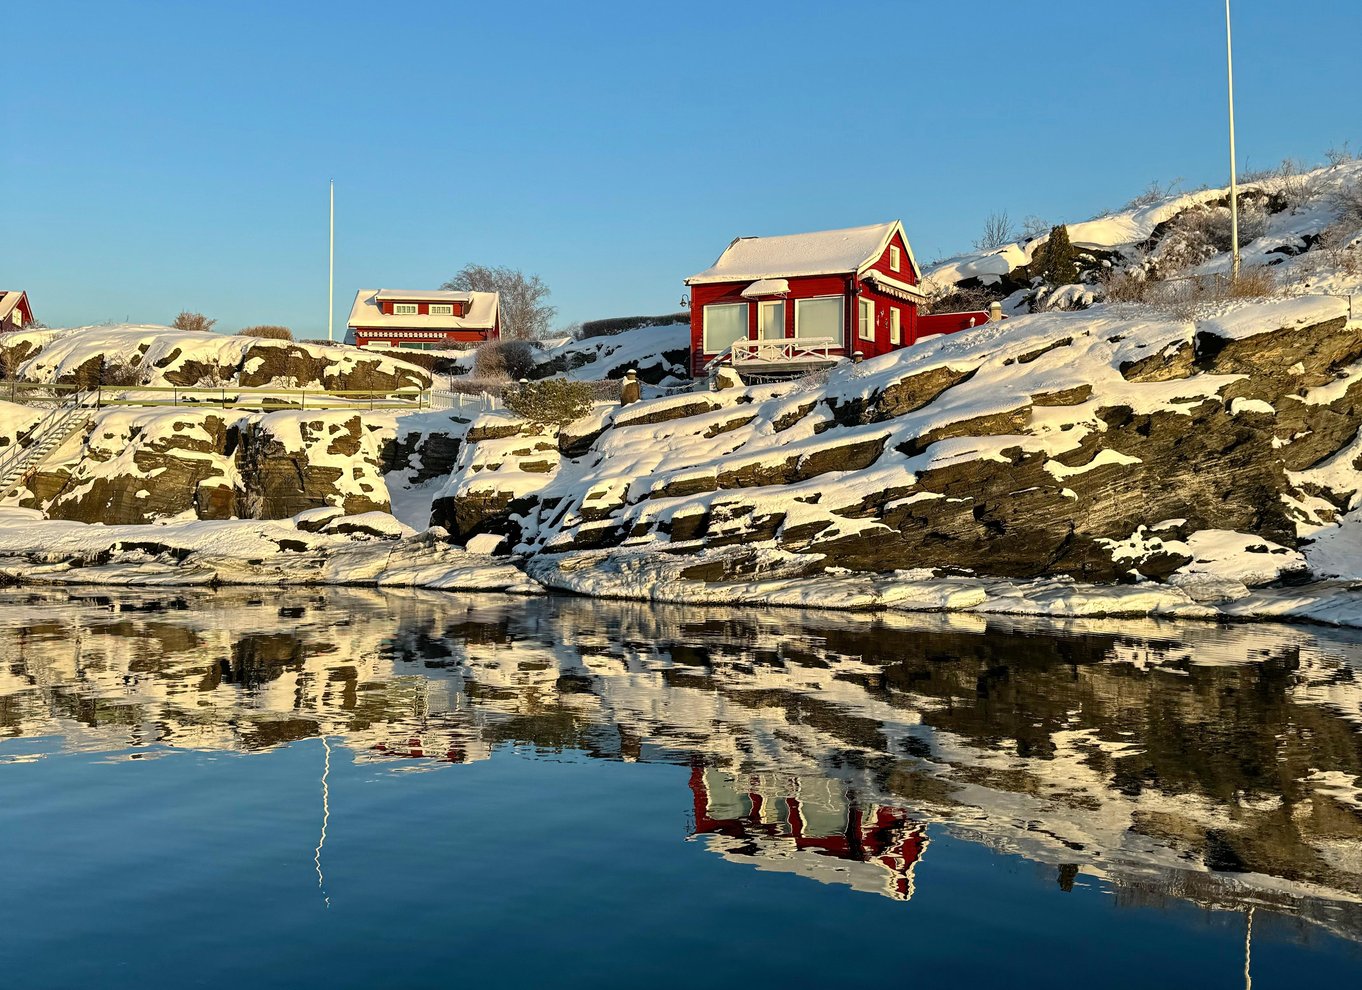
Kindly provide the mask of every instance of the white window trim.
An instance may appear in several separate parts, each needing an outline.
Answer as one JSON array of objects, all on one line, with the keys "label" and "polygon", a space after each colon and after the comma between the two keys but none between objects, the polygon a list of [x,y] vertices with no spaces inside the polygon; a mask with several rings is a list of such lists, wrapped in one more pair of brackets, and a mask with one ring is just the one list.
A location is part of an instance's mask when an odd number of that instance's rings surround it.
[{"label": "white window trim", "polygon": [[[872,342],[875,338],[875,307],[874,300],[864,297],[858,297],[857,318],[857,325],[858,339]],[[868,320],[866,317],[868,311]]]},{"label": "white window trim", "polygon": [[801,304],[826,300],[836,300],[839,319],[839,327],[834,346],[844,348],[846,339],[845,315],[846,303],[846,297],[842,295],[828,295],[803,298],[794,300],[794,332],[796,338],[800,338],[800,316]]},{"label": "white window trim", "polygon": [[892,272],[899,272],[901,268],[901,252],[897,245],[890,245],[889,250],[889,266]]},{"label": "white window trim", "polygon": [[412,315],[419,315],[419,304],[395,302],[393,305],[393,315],[397,316]]},{"label": "white window trim", "polygon": [[[786,335],[785,328],[785,312],[783,308],[786,303],[782,300],[758,302],[757,327],[758,336],[762,339],[784,339]],[[762,336],[764,324],[764,315],[768,308],[780,308],[781,317],[779,323],[779,333],[774,337],[769,337]]]},{"label": "white window trim", "polygon": [[441,315],[450,316],[454,315],[454,308],[452,303],[431,303],[429,307],[429,315]]},{"label": "white window trim", "polygon": [[703,331],[702,348],[704,354],[716,354],[727,347],[731,346],[731,342],[723,347],[711,347],[709,338],[710,330],[710,322],[707,311],[712,307],[741,307],[743,311],[743,322],[744,332],[737,340],[746,339],[749,334],[750,321],[749,303],[743,302],[741,303],[716,303],[706,304],[702,309]]},{"label": "white window trim", "polygon": [[889,340],[891,345],[898,345],[902,344],[902,322],[901,324],[902,313],[900,309],[896,307],[891,307],[889,319]]}]

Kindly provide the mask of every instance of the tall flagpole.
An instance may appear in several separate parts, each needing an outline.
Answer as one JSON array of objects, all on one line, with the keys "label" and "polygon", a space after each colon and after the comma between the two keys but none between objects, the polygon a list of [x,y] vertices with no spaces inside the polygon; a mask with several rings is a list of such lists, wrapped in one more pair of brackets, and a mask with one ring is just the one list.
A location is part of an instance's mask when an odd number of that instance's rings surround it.
[{"label": "tall flagpole", "polygon": [[334,178],[330,182],[330,224],[329,247],[329,274],[328,297],[328,341],[334,341],[333,328],[334,302]]},{"label": "tall flagpole", "polygon": [[1239,239],[1235,139],[1232,49],[1230,14],[1230,0],[1226,0],[1226,22],[1229,128],[1230,174],[1230,197],[1232,248],[1231,280],[1235,280],[1239,277],[1241,260]]}]

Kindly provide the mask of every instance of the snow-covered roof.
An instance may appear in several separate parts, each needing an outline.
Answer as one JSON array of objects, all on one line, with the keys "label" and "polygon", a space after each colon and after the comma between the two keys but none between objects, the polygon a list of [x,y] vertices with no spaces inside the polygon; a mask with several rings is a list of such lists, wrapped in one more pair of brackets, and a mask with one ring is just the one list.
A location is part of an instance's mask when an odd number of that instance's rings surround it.
[{"label": "snow-covered roof", "polygon": [[691,284],[858,273],[878,261],[896,232],[902,237],[914,274],[921,275],[900,222],[894,221],[860,227],[800,234],[757,237],[742,237],[735,239],[711,267],[686,279],[686,284]]},{"label": "snow-covered roof", "polygon": [[472,298],[472,293],[468,291],[450,290],[415,290],[379,289],[375,295],[376,299],[384,301],[426,301],[445,302],[468,301]]},{"label": "snow-covered roof", "polygon": [[756,281],[743,290],[742,295],[748,298],[755,298],[761,296],[788,294],[789,290],[788,280],[784,278],[764,278]]},{"label": "snow-covered roof", "polygon": [[0,290],[0,320],[4,320],[18,304],[20,300],[24,298],[24,292],[20,290],[14,290],[10,291]]},{"label": "snow-covered roof", "polygon": [[[402,290],[362,289],[357,294],[348,321],[348,327],[405,329],[490,330],[496,325],[499,306],[499,294],[495,292],[450,292],[446,291],[406,293]],[[384,315],[378,301],[394,299],[443,302],[448,301],[468,301],[469,305],[466,315]]]}]

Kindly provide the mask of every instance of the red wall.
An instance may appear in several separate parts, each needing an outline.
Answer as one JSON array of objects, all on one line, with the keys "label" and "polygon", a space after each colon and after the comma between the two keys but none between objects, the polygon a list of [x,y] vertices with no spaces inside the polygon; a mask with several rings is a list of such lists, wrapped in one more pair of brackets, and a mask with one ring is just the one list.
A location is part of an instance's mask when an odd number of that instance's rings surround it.
[{"label": "red wall", "polygon": [[987,311],[969,311],[919,316],[918,321],[918,336],[952,333],[980,325],[988,321],[989,315]]},{"label": "red wall", "polygon": [[[834,353],[849,354],[858,350],[866,357],[876,356],[913,343],[917,337],[917,305],[881,293],[867,283],[859,282],[849,290],[850,276],[818,276],[789,280],[789,294],[785,298],[785,337],[794,338],[794,300],[829,295],[844,295],[843,317],[846,346]],[[757,339],[758,301],[746,299],[740,294],[752,281],[745,280],[737,283],[700,284],[691,287],[691,322],[693,373],[698,377],[714,353],[703,353],[703,307],[712,303],[748,302],[748,338]],[[858,304],[854,301],[857,294],[875,301],[875,335],[873,341],[858,338]],[[890,309],[898,309],[901,314],[901,344],[890,344]],[[888,273],[910,283],[913,277],[910,271],[907,278]]]},{"label": "red wall", "polygon": [[418,342],[437,343],[441,342],[460,343],[476,343],[497,337],[497,331],[463,330],[445,330],[441,338],[419,338],[395,337],[392,330],[383,328],[363,328],[355,327],[355,344],[360,345],[377,341],[389,342],[395,347],[404,342]]}]

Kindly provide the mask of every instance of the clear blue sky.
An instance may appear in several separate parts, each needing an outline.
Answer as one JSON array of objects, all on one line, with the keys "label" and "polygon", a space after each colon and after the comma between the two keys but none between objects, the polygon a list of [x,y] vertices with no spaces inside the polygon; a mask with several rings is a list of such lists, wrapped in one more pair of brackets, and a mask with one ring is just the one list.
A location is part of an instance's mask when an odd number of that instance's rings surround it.
[{"label": "clear blue sky", "polygon": [[[0,241],[0,288],[27,288],[39,317],[54,327],[104,321],[168,322],[182,307],[217,316],[224,331],[263,322],[288,324],[305,337],[325,333],[327,178],[337,180],[336,327],[342,328],[357,287],[433,287],[470,260],[541,274],[565,321],[676,309],[685,276],[707,266],[733,236],[849,226],[902,217],[921,262],[967,249],[991,211],[1075,221],[1121,204],[1154,180],[1225,181],[1223,7],[1215,0],[1092,2],[705,3],[169,2],[43,2],[10,5],[0,109],[8,126],[0,157],[6,223]],[[1235,29],[1240,163],[1263,168],[1289,156],[1317,162],[1329,146],[1362,140],[1355,39],[1362,36],[1362,5],[1353,0],[1237,0]]]}]

